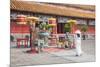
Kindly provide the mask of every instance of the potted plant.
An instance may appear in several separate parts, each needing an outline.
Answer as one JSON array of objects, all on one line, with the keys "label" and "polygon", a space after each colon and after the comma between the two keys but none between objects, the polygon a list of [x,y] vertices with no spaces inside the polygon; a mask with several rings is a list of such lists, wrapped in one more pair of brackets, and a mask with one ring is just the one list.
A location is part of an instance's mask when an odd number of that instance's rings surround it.
[{"label": "potted plant", "polygon": [[71,28],[69,23],[66,23],[64,27],[65,34],[67,32],[71,32]]},{"label": "potted plant", "polygon": [[83,33],[83,37],[82,35],[84,41],[86,38],[85,32],[87,31],[88,27],[87,25],[83,25],[81,26],[81,30]]},{"label": "potted plant", "polygon": [[14,41],[14,36],[11,35],[10,37],[10,41]]},{"label": "potted plant", "polygon": [[26,35],[25,38],[29,39],[30,38],[29,35]]},{"label": "potted plant", "polygon": [[48,46],[48,38],[50,34],[51,29],[50,31],[50,29],[53,27],[51,25],[47,24],[44,22],[40,24],[40,27],[41,31],[39,33],[40,38],[43,39],[44,39],[45,46]]}]

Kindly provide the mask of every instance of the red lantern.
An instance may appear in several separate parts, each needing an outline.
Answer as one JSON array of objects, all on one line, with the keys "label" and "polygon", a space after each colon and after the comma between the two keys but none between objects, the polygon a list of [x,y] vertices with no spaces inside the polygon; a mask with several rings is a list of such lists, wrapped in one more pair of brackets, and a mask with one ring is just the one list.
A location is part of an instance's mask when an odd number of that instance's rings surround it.
[{"label": "red lantern", "polygon": [[26,16],[24,15],[17,15],[16,20],[18,24],[26,24]]}]

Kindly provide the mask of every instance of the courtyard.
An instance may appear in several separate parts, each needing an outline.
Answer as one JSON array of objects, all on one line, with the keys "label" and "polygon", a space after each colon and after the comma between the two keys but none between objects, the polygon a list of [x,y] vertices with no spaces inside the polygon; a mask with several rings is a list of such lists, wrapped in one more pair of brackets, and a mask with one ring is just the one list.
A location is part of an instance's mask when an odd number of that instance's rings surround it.
[{"label": "courtyard", "polygon": [[75,50],[73,49],[68,49],[70,48],[65,49],[61,49],[50,47],[49,46],[48,50],[45,50],[41,53],[35,53],[33,54],[27,53],[25,52],[31,48],[12,48],[11,46],[11,53],[10,51],[11,55],[11,65],[12,67],[21,66],[36,65],[52,64],[59,64],[74,63],[89,62],[94,62],[95,60],[95,40],[82,40],[82,45],[83,55],[78,57],[76,56],[75,55]]}]

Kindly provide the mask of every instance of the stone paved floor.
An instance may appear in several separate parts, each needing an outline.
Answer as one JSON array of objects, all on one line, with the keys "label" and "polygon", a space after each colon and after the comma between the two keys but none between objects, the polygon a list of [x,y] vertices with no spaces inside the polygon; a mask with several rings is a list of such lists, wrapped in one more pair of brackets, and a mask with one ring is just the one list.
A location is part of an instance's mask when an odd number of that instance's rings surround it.
[{"label": "stone paved floor", "polygon": [[38,65],[43,64],[52,64],[65,63],[70,63],[73,61],[62,59],[62,58],[49,53],[45,52],[38,54],[28,54],[24,52],[28,50],[28,49],[23,48],[25,49],[14,49],[16,48],[13,49],[12,47],[11,51],[12,55],[11,53],[11,66],[15,66],[15,65],[19,66],[22,65],[36,65],[40,64]]},{"label": "stone paved floor", "polygon": [[95,48],[96,44],[95,46],[95,40],[82,40],[82,50],[87,53],[90,54],[95,55]]},{"label": "stone paved floor", "polygon": [[74,49],[70,50],[61,51],[57,52],[51,52],[47,53],[49,52],[45,52],[38,54],[29,54],[25,52],[28,50],[30,49],[28,48],[11,48],[11,66],[14,67],[26,65],[34,65],[49,64],[53,64],[66,63],[70,63],[85,62],[90,62],[95,61],[95,41],[93,40],[84,40],[86,41],[82,41],[82,49],[84,52],[83,56],[79,57],[76,57],[75,54]]}]

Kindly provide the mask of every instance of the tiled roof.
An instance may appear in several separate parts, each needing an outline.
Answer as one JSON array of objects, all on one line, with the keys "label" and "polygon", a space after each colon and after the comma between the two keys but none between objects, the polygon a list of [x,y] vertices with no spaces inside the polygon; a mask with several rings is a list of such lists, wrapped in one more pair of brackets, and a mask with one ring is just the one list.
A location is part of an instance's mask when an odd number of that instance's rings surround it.
[{"label": "tiled roof", "polygon": [[51,14],[65,16],[77,17],[84,18],[89,18],[94,19],[95,17],[95,12],[83,10],[75,8],[68,7],[64,7],[60,6],[62,7],[59,6],[48,4],[33,2],[31,3],[23,1],[11,1],[11,7],[10,5],[11,10],[15,10],[26,11],[34,12],[47,14]]},{"label": "tiled roof", "polygon": [[59,6],[71,7],[79,9],[87,10],[91,11],[95,11],[95,5],[87,5],[75,4],[68,4],[62,3],[64,4],[58,3],[54,3],[42,2],[46,4],[51,4]]}]

